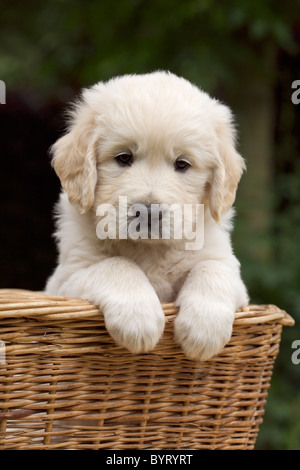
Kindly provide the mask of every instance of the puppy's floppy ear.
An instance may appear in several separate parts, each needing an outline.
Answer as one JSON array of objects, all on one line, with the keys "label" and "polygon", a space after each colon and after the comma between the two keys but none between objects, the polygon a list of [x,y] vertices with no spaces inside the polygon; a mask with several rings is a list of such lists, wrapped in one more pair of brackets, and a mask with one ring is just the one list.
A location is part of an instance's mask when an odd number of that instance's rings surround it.
[{"label": "puppy's floppy ear", "polygon": [[52,157],[52,164],[61,182],[63,188],[68,195],[69,201],[78,206],[81,214],[86,213],[91,207],[94,201],[94,193],[97,180],[96,157],[96,144],[93,135],[95,127],[95,119],[93,111],[82,101],[75,109],[72,113],[73,117],[68,133],[59,139],[51,148]]},{"label": "puppy's floppy ear", "polygon": [[235,132],[232,123],[232,117],[229,108],[223,105],[219,105],[220,115],[216,125],[217,145],[217,161],[213,173],[213,177],[211,183],[209,198],[209,204],[212,217],[219,222],[223,214],[227,212],[233,204],[235,199],[237,187],[243,172],[246,168],[244,160],[235,149]]}]

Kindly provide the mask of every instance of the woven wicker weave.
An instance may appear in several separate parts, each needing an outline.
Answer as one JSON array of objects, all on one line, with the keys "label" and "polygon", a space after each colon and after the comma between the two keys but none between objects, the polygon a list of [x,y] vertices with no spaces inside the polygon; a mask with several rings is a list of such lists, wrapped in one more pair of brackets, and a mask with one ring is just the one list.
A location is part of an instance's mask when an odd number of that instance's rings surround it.
[{"label": "woven wicker weave", "polygon": [[166,320],[165,334],[155,350],[149,354],[133,355],[115,344],[106,331],[100,311],[87,301],[60,297],[48,297],[40,293],[17,290],[0,290],[0,449],[7,449],[188,449],[253,449],[261,422],[274,362],[279,349],[282,325],[293,325],[293,320],[285,312],[274,306],[250,306],[237,312],[231,341],[218,356],[206,362],[195,362],[187,359],[173,340],[173,322],[177,312],[173,304],[163,304]]}]

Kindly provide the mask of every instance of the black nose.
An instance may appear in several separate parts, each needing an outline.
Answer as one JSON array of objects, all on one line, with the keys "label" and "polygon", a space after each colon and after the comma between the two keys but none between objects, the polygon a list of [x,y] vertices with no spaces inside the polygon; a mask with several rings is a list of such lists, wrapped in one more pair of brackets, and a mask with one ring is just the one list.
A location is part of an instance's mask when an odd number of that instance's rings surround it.
[{"label": "black nose", "polygon": [[148,228],[151,229],[151,221],[158,223],[160,223],[162,220],[162,211],[159,209],[158,204],[145,204],[143,205],[147,208],[148,220]]},{"label": "black nose", "polygon": [[142,220],[147,223],[148,228],[148,232],[149,238],[157,238],[162,236],[162,219],[163,221],[162,211],[159,204],[153,203],[152,204],[146,203],[139,203],[144,207],[140,211],[136,211],[136,217],[142,216]]}]

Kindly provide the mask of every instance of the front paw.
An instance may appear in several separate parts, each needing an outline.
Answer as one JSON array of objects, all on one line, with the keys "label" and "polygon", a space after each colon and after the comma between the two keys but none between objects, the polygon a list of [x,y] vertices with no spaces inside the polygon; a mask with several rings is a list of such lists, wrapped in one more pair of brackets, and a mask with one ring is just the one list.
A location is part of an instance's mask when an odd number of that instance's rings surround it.
[{"label": "front paw", "polygon": [[158,298],[154,292],[150,296],[149,292],[144,298],[139,295],[124,299],[112,303],[104,309],[105,324],[108,331],[117,344],[124,347],[135,354],[151,351],[156,345],[163,334],[165,322],[165,316]]},{"label": "front paw", "polygon": [[180,344],[184,352],[189,359],[200,361],[205,361],[218,354],[230,340],[232,333],[232,327],[235,313],[233,308],[225,304],[212,302],[205,302],[197,297],[184,302],[180,305],[179,312],[174,324],[175,332],[175,341]]}]

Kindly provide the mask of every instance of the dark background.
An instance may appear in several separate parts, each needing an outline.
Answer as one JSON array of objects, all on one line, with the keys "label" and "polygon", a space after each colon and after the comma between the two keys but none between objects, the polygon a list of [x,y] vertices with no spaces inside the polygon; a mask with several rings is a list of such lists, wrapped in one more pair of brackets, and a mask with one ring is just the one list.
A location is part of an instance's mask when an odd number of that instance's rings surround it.
[{"label": "dark background", "polygon": [[39,2],[30,0],[25,2],[1,2],[0,33],[0,79],[6,83],[6,104],[0,105],[1,164],[0,169],[0,288],[22,288],[41,291],[56,262],[56,251],[52,237],[53,229],[52,208],[57,199],[60,185],[50,165],[49,148],[64,130],[64,114],[67,103],[75,98],[82,88],[119,74],[148,72],[158,69],[167,69],[185,77],[228,104],[235,114],[239,133],[239,149],[246,159],[248,169],[241,182],[236,202],[237,214],[233,238],[235,251],[242,264],[242,272],[250,293],[252,303],[273,303],[288,311],[296,319],[296,327],[285,329],[264,419],[256,448],[271,449],[300,449],[300,367],[291,362],[292,340],[300,338],[300,258],[299,254],[300,226],[299,200],[300,196],[300,106],[292,102],[292,82],[300,79],[300,4],[299,0],[280,2],[276,0],[254,0],[218,2],[213,0],[168,0],[160,1],[132,0],[110,1],[56,0]]},{"label": "dark background", "polygon": [[56,255],[56,250],[52,239],[53,225],[52,211],[59,192],[60,184],[50,164],[49,148],[59,134],[61,107],[46,104],[44,109],[33,110],[20,95],[8,92],[6,98],[7,104],[0,106],[1,149],[1,164],[0,187],[1,202],[0,213],[1,226],[0,237],[0,287],[12,287],[36,290],[42,290],[45,285],[45,280],[55,265]]}]

